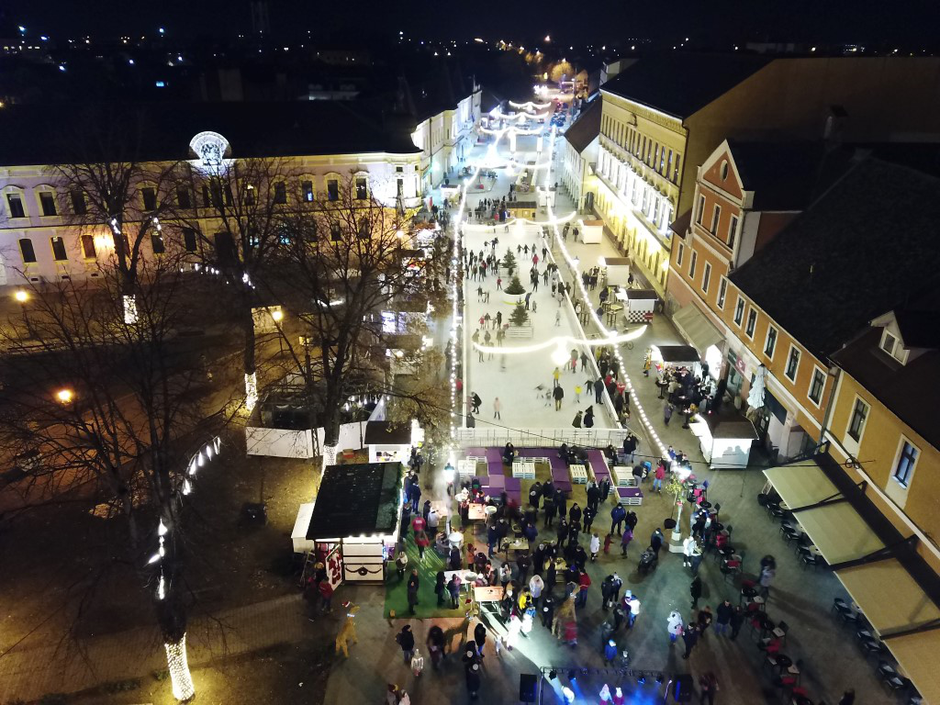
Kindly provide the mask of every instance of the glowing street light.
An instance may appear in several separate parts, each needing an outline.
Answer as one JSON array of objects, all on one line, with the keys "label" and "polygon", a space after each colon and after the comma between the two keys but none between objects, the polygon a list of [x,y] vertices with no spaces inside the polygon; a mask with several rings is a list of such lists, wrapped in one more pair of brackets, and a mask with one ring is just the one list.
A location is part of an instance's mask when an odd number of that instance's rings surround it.
[{"label": "glowing street light", "polygon": [[281,309],[273,310],[271,315],[273,320],[276,322],[280,322],[284,317],[284,315]]},{"label": "glowing street light", "polygon": [[71,402],[74,396],[74,394],[72,390],[65,388],[60,390],[56,394],[56,398],[60,403],[67,404]]},{"label": "glowing street light", "polygon": [[29,300],[29,295],[27,291],[22,289],[17,289],[14,295],[15,300],[20,303],[24,303]]}]

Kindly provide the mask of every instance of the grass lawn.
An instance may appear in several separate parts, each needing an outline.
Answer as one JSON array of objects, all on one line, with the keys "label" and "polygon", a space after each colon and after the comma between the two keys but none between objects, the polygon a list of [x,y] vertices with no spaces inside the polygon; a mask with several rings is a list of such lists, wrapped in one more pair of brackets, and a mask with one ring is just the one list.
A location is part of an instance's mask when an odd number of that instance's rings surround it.
[{"label": "grass lawn", "polygon": [[415,607],[415,618],[423,619],[437,617],[460,617],[464,615],[460,608],[455,610],[449,609],[450,601],[449,595],[445,595],[444,606],[437,608],[437,597],[434,592],[437,572],[445,569],[445,561],[435,553],[432,547],[426,548],[423,562],[419,560],[418,549],[414,541],[413,531],[409,531],[405,546],[409,561],[408,573],[400,580],[393,565],[386,583],[385,617],[389,619],[391,610],[395,610],[396,618],[406,618],[410,616],[407,599],[407,578],[412,568],[417,566],[419,570],[419,591],[418,603]]}]

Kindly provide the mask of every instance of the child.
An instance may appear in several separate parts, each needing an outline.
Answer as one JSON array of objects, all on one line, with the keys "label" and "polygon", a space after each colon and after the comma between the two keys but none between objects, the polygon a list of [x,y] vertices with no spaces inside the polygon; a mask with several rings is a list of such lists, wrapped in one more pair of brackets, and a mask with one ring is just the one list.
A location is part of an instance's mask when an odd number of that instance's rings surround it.
[{"label": "child", "polygon": [[580,396],[582,389],[581,385],[576,385],[575,388],[576,403],[580,404]]},{"label": "child", "polygon": [[610,547],[612,542],[612,534],[608,533],[605,538],[603,552],[604,550],[605,555],[609,554]]},{"label": "child", "polygon": [[590,543],[591,560],[592,562],[596,561],[597,555],[599,551],[600,547],[600,540],[597,532],[594,532],[591,538]]}]

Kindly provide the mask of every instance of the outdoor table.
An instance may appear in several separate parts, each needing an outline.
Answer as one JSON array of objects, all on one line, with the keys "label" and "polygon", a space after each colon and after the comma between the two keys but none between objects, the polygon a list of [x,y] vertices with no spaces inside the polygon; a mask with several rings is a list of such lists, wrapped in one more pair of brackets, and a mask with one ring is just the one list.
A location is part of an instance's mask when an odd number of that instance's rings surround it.
[{"label": "outdoor table", "polygon": [[517,538],[512,541],[506,543],[505,548],[506,551],[529,551],[529,543],[527,539],[523,538]]},{"label": "outdoor table", "polygon": [[444,571],[446,585],[454,575],[458,576],[461,582],[460,587],[461,590],[469,590],[470,585],[472,585],[477,578],[477,574],[471,570],[461,569],[463,570],[449,571]]},{"label": "outdoor table", "polygon": [[460,548],[462,544],[463,540],[463,533],[454,531],[448,536],[448,540],[452,548]]},{"label": "outdoor table", "polygon": [[709,509],[713,506],[710,502],[706,501],[703,501],[699,503],[700,508]]},{"label": "outdoor table", "polygon": [[747,600],[749,601],[757,595],[757,590],[753,587],[743,587],[741,590],[741,595],[742,601]]},{"label": "outdoor table", "polygon": [[813,700],[801,694],[793,693],[791,700],[791,705],[814,705]]},{"label": "outdoor table", "polygon": [[788,669],[794,664],[791,658],[785,654],[779,653],[776,656],[778,667],[781,671]]},{"label": "outdoor table", "polygon": [[473,593],[473,597],[478,602],[497,602],[501,600],[503,596],[504,590],[501,586],[474,586]]},{"label": "outdoor table", "polygon": [[587,471],[583,464],[573,464],[569,466],[569,471],[571,478],[572,484],[587,484]]},{"label": "outdoor table", "polygon": [[468,519],[471,521],[477,521],[484,520],[486,516],[485,513],[485,505],[476,502],[470,504],[468,510]]}]

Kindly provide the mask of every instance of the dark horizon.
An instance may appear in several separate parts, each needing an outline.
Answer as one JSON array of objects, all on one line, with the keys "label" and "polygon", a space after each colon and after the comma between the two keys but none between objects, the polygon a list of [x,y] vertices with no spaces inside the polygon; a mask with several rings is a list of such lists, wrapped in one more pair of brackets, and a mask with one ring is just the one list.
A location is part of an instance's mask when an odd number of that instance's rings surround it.
[{"label": "dark horizon", "polygon": [[[530,4],[501,5],[496,18],[492,12],[468,10],[457,19],[427,0],[411,0],[405,7],[375,2],[360,4],[354,13],[347,4],[327,5],[301,0],[270,0],[268,4],[273,39],[291,41],[309,35],[314,39],[365,44],[382,38],[393,39],[402,31],[412,39],[467,41],[478,35],[489,41],[536,42],[549,33],[556,45],[623,42],[633,37],[663,41],[688,36],[694,45],[717,46],[728,42],[773,41],[868,44],[882,47],[895,43],[912,50],[936,47],[935,29],[940,23],[940,10],[935,3],[917,0],[889,6],[875,0],[834,0],[825,4],[814,0],[797,0],[782,4],[717,0],[708,3],[680,0],[665,11],[658,3],[643,6],[608,0],[595,0],[586,11],[559,0],[546,0],[536,13]],[[6,9],[0,17],[0,32],[7,33],[23,24],[31,37],[45,34],[58,39],[86,35],[96,36],[141,35],[156,36],[158,27],[165,27],[167,38],[234,37],[251,31],[249,0],[166,0],[160,4],[128,2],[117,4],[100,0],[48,0],[44,3]]]}]

